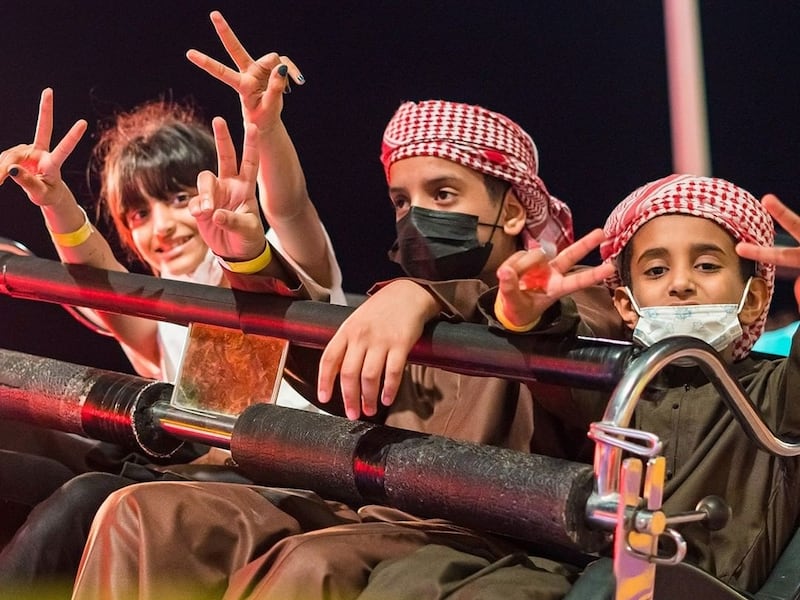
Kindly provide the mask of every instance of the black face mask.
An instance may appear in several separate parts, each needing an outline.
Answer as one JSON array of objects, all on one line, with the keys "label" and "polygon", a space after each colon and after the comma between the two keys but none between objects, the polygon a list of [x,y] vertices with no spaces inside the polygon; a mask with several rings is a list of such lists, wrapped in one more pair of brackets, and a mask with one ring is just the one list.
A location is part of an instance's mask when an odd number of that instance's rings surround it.
[{"label": "black face mask", "polygon": [[477,237],[477,225],[484,225],[496,228],[502,208],[502,203],[494,224],[480,223],[477,216],[460,213],[413,207],[396,223],[397,239],[388,253],[390,260],[399,264],[408,276],[435,281],[473,278],[478,276],[488,261],[492,249],[491,238],[482,246]]}]

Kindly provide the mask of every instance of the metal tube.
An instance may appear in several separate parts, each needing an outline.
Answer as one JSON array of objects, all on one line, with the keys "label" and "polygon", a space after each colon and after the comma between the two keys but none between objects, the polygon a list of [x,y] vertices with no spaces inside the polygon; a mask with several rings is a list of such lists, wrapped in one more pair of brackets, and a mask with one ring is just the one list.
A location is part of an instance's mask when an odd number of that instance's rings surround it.
[{"label": "metal tube", "polygon": [[191,411],[174,406],[166,402],[160,402],[153,405],[150,410],[155,424],[164,431],[179,439],[197,442],[221,448],[230,449],[230,442],[236,421],[236,417]]},{"label": "metal tube", "polygon": [[[765,451],[781,456],[800,456],[800,440],[776,436],[763,420],[739,382],[731,376],[719,355],[706,343],[698,339],[685,336],[678,336],[663,340],[655,344],[633,360],[612,395],[602,422],[619,427],[627,427],[644,390],[661,370],[678,359],[687,358],[693,359],[712,383],[752,441]],[[587,511],[590,521],[600,525],[609,525],[608,507],[616,503],[622,451],[618,447],[605,443],[597,443],[595,455],[595,491],[590,499]]]}]

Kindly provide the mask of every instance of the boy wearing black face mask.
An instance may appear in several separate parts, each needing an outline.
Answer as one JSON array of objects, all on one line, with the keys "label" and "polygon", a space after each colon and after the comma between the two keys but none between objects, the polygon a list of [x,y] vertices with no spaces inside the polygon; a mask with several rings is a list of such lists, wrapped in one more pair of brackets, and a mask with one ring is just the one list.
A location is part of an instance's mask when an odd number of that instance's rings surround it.
[{"label": "boy wearing black face mask", "polygon": [[[478,295],[497,283],[495,272],[501,263],[520,249],[541,249],[555,259],[562,274],[560,291],[563,296],[606,277],[607,266],[571,273],[567,272],[603,239],[598,229],[573,245],[571,212],[565,204],[550,194],[538,174],[538,152],[530,136],[508,117],[477,106],[441,101],[402,104],[385,129],[381,157],[396,215],[398,236],[389,254],[412,279],[377,285],[368,301],[344,323],[325,350],[320,366],[317,394],[323,404],[334,394],[334,379],[340,375],[341,393],[348,418],[375,415],[379,404],[393,405],[385,421],[391,425],[463,437],[465,428],[485,427],[472,441],[508,444],[497,433],[508,426],[509,399],[487,394],[506,406],[487,408],[486,419],[470,414],[448,390],[471,379],[432,369],[410,367],[415,373],[403,383],[405,360],[427,321],[438,318],[474,321],[483,319],[478,309]],[[603,293],[585,292],[576,301],[590,312],[588,333],[618,335],[618,320]],[[400,387],[421,376],[431,398],[421,398]],[[530,429],[511,445],[528,449]],[[569,321],[559,317],[558,327]]]}]

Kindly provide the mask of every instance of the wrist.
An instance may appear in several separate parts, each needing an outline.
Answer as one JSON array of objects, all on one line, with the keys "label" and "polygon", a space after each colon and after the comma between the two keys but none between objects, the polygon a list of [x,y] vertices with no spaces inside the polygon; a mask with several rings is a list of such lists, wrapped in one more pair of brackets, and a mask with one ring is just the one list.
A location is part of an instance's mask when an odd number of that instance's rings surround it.
[{"label": "wrist", "polygon": [[62,215],[71,211],[69,210],[75,207],[80,208],[80,206],[69,188],[63,180],[59,180],[45,195],[41,202],[38,204],[41,210],[51,212],[55,215]]},{"label": "wrist", "polygon": [[272,262],[272,253],[269,243],[265,241],[265,246],[263,251],[253,259],[243,261],[226,259],[216,255],[217,260],[222,267],[228,271],[240,274],[252,274],[257,273],[265,269]]},{"label": "wrist", "polygon": [[252,122],[256,124],[257,135],[258,139],[263,141],[265,139],[271,138],[282,131],[285,131],[282,121],[279,116],[277,119],[271,119],[262,125],[252,121]]},{"label": "wrist", "polygon": [[442,311],[442,306],[436,296],[424,285],[411,279],[401,278],[390,283],[387,287],[399,287],[405,290],[404,296],[407,302],[413,302],[421,309],[423,317],[426,322],[439,317]]},{"label": "wrist", "polygon": [[[78,246],[86,242],[95,230],[89,221],[88,217],[84,209],[78,205],[76,205],[83,218],[80,226],[69,231],[61,232],[57,232],[52,229],[46,219],[46,226],[54,243],[58,246],[68,248]],[[49,213],[52,211],[45,211]]]},{"label": "wrist", "polygon": [[501,323],[505,329],[513,332],[520,333],[528,332],[535,328],[540,321],[540,317],[537,317],[528,323],[520,325],[511,322],[505,313],[505,309],[502,298],[502,294],[498,293],[495,300],[494,311],[497,321]]}]

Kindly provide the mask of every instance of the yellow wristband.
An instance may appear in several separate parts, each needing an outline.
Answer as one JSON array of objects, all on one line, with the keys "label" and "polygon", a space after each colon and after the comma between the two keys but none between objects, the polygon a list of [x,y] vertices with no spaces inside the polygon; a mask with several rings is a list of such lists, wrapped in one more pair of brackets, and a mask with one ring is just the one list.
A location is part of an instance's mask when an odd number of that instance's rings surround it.
[{"label": "yellow wristband", "polygon": [[84,216],[84,223],[75,231],[67,233],[56,233],[49,229],[48,230],[54,243],[59,246],[64,247],[76,247],[86,242],[94,231],[92,226],[84,209],[79,207]]},{"label": "yellow wristband", "polygon": [[217,258],[223,268],[235,273],[242,274],[254,274],[264,269],[270,264],[272,257],[270,246],[267,241],[264,249],[260,255],[250,260],[238,262],[227,261],[217,256]]},{"label": "yellow wristband", "polygon": [[494,307],[495,316],[505,329],[514,332],[527,332],[532,330],[539,322],[541,318],[538,318],[528,324],[521,326],[515,325],[511,323],[506,315],[505,316],[503,303],[500,294],[498,293],[495,300]]}]

